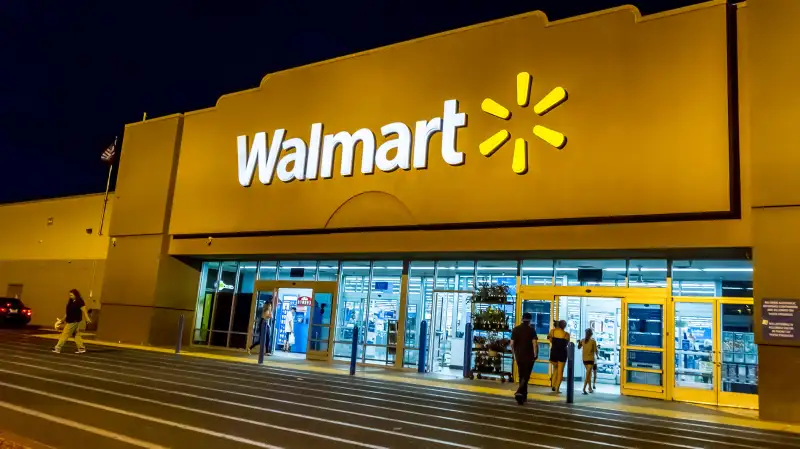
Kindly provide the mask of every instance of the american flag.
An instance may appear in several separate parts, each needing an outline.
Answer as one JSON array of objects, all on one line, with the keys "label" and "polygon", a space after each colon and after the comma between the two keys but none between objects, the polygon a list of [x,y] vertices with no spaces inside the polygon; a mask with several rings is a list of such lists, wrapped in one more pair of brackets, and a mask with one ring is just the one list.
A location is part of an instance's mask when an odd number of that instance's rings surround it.
[{"label": "american flag", "polygon": [[116,152],[116,147],[117,139],[115,138],[114,142],[108,147],[104,151],[101,156],[101,161],[108,163],[113,163]]}]

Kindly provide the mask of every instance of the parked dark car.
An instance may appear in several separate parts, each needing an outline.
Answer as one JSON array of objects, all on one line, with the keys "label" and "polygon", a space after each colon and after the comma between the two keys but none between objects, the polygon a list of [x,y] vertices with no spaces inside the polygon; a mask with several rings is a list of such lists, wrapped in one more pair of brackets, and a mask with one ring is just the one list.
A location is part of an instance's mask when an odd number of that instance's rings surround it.
[{"label": "parked dark car", "polygon": [[21,300],[14,298],[0,298],[0,325],[18,325],[23,326],[31,322],[32,310],[24,305]]}]

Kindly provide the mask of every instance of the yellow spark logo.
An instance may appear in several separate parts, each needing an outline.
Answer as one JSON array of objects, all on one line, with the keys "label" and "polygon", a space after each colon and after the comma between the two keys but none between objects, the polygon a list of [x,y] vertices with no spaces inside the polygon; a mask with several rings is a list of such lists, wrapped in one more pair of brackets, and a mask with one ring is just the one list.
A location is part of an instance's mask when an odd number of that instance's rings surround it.
[{"label": "yellow spark logo", "polygon": [[[534,106],[534,112],[541,117],[568,99],[566,90],[562,87],[555,87],[538,102]],[[523,138],[516,138],[512,162],[512,170],[518,174],[524,174],[528,171],[527,141]],[[489,158],[510,139],[510,132],[504,129],[494,134],[479,145],[480,153]],[[567,139],[564,134],[541,125],[534,125],[533,130],[534,134],[557,149],[562,149],[566,145]],[[517,104],[522,107],[527,107],[530,100],[530,90],[532,82],[532,76],[526,72],[517,74]],[[510,119],[511,111],[490,98],[486,98],[481,105],[483,111],[493,116],[506,120]]]}]

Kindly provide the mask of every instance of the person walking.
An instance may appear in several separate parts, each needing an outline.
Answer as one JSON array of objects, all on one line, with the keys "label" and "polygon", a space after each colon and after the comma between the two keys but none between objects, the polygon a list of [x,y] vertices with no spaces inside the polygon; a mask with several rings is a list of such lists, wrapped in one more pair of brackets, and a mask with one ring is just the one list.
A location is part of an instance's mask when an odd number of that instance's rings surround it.
[{"label": "person walking", "polygon": [[285,335],[284,352],[290,352],[291,346],[294,342],[294,327],[295,315],[297,310],[296,307],[292,307],[291,310],[287,311],[284,316],[284,329]]},{"label": "person walking", "polygon": [[522,314],[522,323],[512,330],[511,341],[511,347],[513,355],[517,365],[519,376],[519,386],[515,394],[515,398],[518,404],[522,405],[527,401],[528,389],[528,384],[532,371],[535,362],[538,357],[538,337],[536,332],[531,323],[532,316],[528,311]]},{"label": "person walking", "polygon": [[74,340],[76,344],[78,354],[86,352],[80,333],[80,325],[83,320],[88,326],[91,322],[85,303],[78,290],[72,289],[69,293],[69,299],[66,306],[66,310],[64,320],[64,326],[62,332],[53,352],[60,353],[62,348],[68,339],[74,335]]},{"label": "person walking", "polygon": [[[597,344],[593,338],[593,332],[591,328],[587,328],[584,339],[579,342],[578,348],[582,350],[582,358],[585,369],[585,375],[583,389],[583,394],[586,395],[589,393],[594,393],[591,380],[595,369],[598,352]],[[587,393],[587,387],[588,385],[589,392]]]},{"label": "person walking", "polygon": [[[270,333],[269,330],[269,324],[272,318],[272,302],[265,302],[262,307],[262,311],[260,319],[257,326],[259,333],[255,336],[254,341],[248,349],[248,355],[252,355],[252,349],[259,346],[260,342],[260,333],[262,330],[266,333],[265,340],[265,348],[269,348]],[[262,324],[266,322],[266,325]]]},{"label": "person walking", "polygon": [[555,366],[555,372],[553,379],[552,391],[560,395],[560,390],[563,379],[564,370],[568,357],[568,352],[567,348],[570,341],[570,334],[565,330],[567,324],[565,320],[560,320],[557,327],[553,332],[551,342],[551,347],[550,360]]}]

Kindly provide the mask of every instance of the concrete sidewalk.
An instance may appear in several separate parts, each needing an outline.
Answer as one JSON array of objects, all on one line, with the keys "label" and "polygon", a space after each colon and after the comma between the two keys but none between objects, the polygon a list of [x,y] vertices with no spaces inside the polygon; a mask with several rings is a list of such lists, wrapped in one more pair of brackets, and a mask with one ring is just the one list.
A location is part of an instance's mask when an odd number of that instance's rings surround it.
[{"label": "concrete sidewalk", "polygon": [[[800,426],[759,420],[758,411],[711,406],[599,393],[584,397],[576,385],[575,405],[669,418],[674,418],[795,433],[800,434]],[[414,371],[400,370],[378,366],[359,366],[356,371],[356,377],[392,381],[424,386],[444,388],[509,397],[509,401],[517,385],[493,381],[473,380],[435,374],[421,374]],[[265,359],[265,364],[271,367],[345,376],[349,375],[349,364],[341,362],[325,362],[311,361],[278,353]],[[182,348],[181,356],[257,365],[257,355],[248,355],[244,352],[195,346]],[[135,345],[94,340],[93,335],[83,335],[87,345],[97,345],[116,348],[174,354],[175,348]],[[565,394],[557,395],[551,392],[549,388],[532,385],[529,389],[530,399],[545,402],[566,402]],[[48,332],[32,335],[39,338],[58,339],[57,333]]]}]

